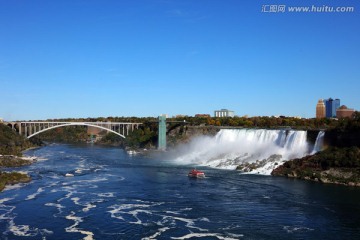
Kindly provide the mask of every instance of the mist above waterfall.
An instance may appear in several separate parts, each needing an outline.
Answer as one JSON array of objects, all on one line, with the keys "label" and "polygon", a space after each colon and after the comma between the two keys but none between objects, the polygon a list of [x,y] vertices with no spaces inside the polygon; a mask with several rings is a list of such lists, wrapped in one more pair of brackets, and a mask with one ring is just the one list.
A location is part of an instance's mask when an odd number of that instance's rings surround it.
[{"label": "mist above waterfall", "polygon": [[248,171],[253,173],[270,174],[274,168],[285,161],[290,159],[302,157],[309,154],[314,150],[314,146],[307,143],[307,131],[287,130],[248,129],[222,129],[213,137],[199,137],[194,139],[189,143],[178,147],[175,151],[175,162],[182,164],[187,164],[208,166],[218,168],[234,169],[241,164],[248,163],[254,163],[262,161],[261,167]]}]

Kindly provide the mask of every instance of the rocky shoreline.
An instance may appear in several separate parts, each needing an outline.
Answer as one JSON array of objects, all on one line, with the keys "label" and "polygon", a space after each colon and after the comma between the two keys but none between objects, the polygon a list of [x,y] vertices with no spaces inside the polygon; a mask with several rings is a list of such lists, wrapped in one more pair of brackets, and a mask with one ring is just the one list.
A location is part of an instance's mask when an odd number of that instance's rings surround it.
[{"label": "rocky shoreline", "polygon": [[277,169],[275,169],[272,173],[273,176],[284,176],[289,178],[293,178],[311,181],[318,182],[326,184],[333,184],[349,186],[353,186],[360,187],[360,181],[358,180],[353,181],[348,179],[354,176],[352,170],[348,169],[338,169],[334,168],[324,171],[313,171],[309,170],[305,171],[306,173],[299,171],[295,170],[288,173],[287,174],[288,171],[283,172],[280,167]]},{"label": "rocky shoreline", "polygon": [[0,168],[3,167],[17,167],[29,165],[36,161],[36,158],[34,157],[22,157],[11,155],[0,155]]},{"label": "rocky shoreline", "polygon": [[[17,172],[8,172],[0,171],[0,192],[3,191],[7,184],[8,185],[12,185],[20,183],[27,183],[31,181],[31,177],[26,174]],[[15,167],[26,166],[31,164],[36,161],[36,158],[30,157],[20,157],[12,155],[0,155],[0,170],[2,170],[5,168],[10,168]]]},{"label": "rocky shoreline", "polygon": [[334,184],[358,187],[360,187],[360,149],[356,147],[350,148],[333,148],[325,150],[314,155],[307,156],[303,158],[291,160],[286,162],[272,171],[271,175],[276,176],[282,176],[324,183],[325,184]]}]

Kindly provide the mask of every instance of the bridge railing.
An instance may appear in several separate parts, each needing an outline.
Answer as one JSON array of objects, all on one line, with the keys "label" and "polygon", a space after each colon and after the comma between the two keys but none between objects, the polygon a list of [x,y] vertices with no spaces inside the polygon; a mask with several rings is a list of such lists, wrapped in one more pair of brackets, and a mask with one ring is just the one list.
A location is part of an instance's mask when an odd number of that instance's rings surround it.
[{"label": "bridge railing", "polygon": [[21,121],[17,122],[5,123],[10,126],[20,134],[30,138],[42,132],[52,129],[60,127],[69,126],[89,126],[99,128],[107,131],[112,132],[120,136],[125,138],[126,135],[129,135],[129,132],[133,131],[133,130],[138,128],[142,123],[113,122],[70,122],[40,121]]}]

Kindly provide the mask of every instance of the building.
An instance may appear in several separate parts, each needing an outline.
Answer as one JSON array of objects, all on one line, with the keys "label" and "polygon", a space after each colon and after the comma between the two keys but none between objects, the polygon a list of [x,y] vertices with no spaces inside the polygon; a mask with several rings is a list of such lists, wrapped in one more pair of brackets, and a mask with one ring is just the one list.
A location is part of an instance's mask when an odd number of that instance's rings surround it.
[{"label": "building", "polygon": [[316,107],[316,118],[320,119],[321,118],[325,118],[326,116],[326,108],[323,100],[321,99],[320,99],[317,104]]},{"label": "building", "polygon": [[351,118],[353,115],[355,111],[354,109],[350,109],[348,108],[344,105],[341,106],[341,107],[336,110],[336,116],[338,119],[343,118]]},{"label": "building", "polygon": [[329,118],[335,118],[336,116],[336,108],[337,110],[340,106],[340,99],[334,99],[330,98],[326,100],[325,101],[326,117]]},{"label": "building", "polygon": [[215,110],[214,112],[214,116],[217,117],[233,117],[235,116],[234,111],[233,111],[226,109],[223,109],[219,110]]}]

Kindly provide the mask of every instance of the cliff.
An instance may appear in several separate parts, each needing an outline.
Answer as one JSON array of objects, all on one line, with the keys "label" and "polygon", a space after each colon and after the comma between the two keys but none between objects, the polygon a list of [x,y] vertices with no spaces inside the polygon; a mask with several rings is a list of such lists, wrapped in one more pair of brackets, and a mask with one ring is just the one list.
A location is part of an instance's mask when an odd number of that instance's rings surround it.
[{"label": "cliff", "polygon": [[346,128],[337,128],[331,129],[326,131],[324,138],[324,143],[326,146],[347,147],[355,146],[360,147],[360,127],[348,127]]},{"label": "cliff", "polygon": [[167,133],[167,146],[170,148],[174,147],[179,144],[188,142],[193,138],[199,136],[214,136],[220,131],[220,127],[210,126],[196,126],[182,125],[178,125],[169,129]]}]

